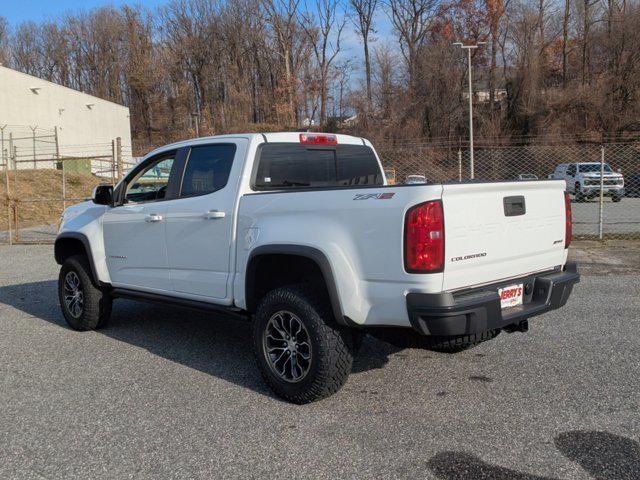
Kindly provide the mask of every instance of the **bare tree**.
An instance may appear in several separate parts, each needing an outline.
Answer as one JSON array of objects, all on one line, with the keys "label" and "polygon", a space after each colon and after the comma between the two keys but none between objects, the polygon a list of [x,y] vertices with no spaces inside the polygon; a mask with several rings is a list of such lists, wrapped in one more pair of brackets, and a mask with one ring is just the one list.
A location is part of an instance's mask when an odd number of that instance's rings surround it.
[{"label": "bare tree", "polygon": [[431,30],[436,13],[440,5],[439,0],[389,0],[390,18],[394,28],[399,36],[399,42],[402,54],[406,60],[410,86],[414,85],[419,48]]},{"label": "bare tree", "polygon": [[372,83],[371,64],[369,48],[370,35],[375,32],[373,25],[373,16],[379,0],[350,0],[350,4],[356,15],[354,22],[357,33],[362,37],[363,43],[364,60],[365,66],[365,74],[367,97],[367,113],[371,112],[373,108],[372,103]]},{"label": "bare tree", "polygon": [[300,4],[301,0],[262,0],[262,4],[266,20],[270,25],[273,31],[276,41],[277,47],[276,51],[280,57],[284,65],[285,85],[288,108],[287,120],[291,126],[296,123],[297,108],[295,97],[296,80],[294,71],[293,60],[297,32],[301,14],[300,9]]},{"label": "bare tree", "polygon": [[567,75],[569,47],[569,32],[570,10],[570,0],[564,0],[563,21],[563,29],[562,52],[562,81],[563,89],[566,89],[567,83]]},{"label": "bare tree", "polygon": [[[165,7],[151,11],[140,7],[110,7],[72,13],[42,22],[27,22],[11,28],[0,18],[0,61],[16,69],[129,106],[136,154],[156,145],[193,135],[192,113],[198,112],[202,133],[285,129],[293,127],[302,115],[327,123],[327,115],[343,116],[352,111],[369,120],[353,126],[335,125],[375,139],[438,138],[457,140],[466,130],[462,91],[465,67],[450,44],[455,38],[467,41],[489,38],[491,57],[475,56],[477,77],[489,80],[489,102],[478,101],[477,124],[479,134],[523,136],[543,133],[610,132],[621,137],[640,128],[640,36],[636,35],[640,17],[639,4],[625,0],[565,0],[564,4],[546,0],[371,0],[348,0],[355,28],[367,47],[360,59],[347,59],[340,42],[345,23],[344,0],[261,0],[261,8],[256,9],[254,0],[170,0]],[[400,52],[383,42],[372,49],[375,11],[383,1],[400,44]],[[366,96],[352,93],[354,62],[365,64]],[[495,96],[499,77],[505,81],[506,95]]]},{"label": "bare tree", "polygon": [[495,100],[497,58],[498,44],[501,22],[505,12],[505,3],[501,0],[485,0],[485,6],[487,13],[487,21],[489,30],[490,42],[490,53],[491,55],[489,71],[489,80],[488,82],[491,113],[493,115]]},{"label": "bare tree", "polygon": [[345,116],[347,105],[347,99],[350,93],[351,73],[352,75],[353,66],[350,60],[346,60],[336,64],[332,71],[332,79],[334,83],[334,90],[333,97],[331,100],[333,105],[332,112],[332,116],[341,118]]},{"label": "bare tree", "polygon": [[6,18],[0,16],[0,64],[7,66],[9,60],[8,49],[10,31],[9,30],[9,25]]},{"label": "bare tree", "polygon": [[590,82],[590,51],[591,31],[592,27],[597,20],[593,19],[594,15],[593,11],[599,0],[581,0],[580,4],[582,17],[581,32],[581,80],[583,85]]},{"label": "bare tree", "polygon": [[327,118],[327,106],[330,68],[340,51],[340,44],[342,32],[346,22],[346,17],[337,10],[341,5],[340,0],[316,0],[315,4],[316,8],[312,15],[308,10],[305,15],[303,27],[308,37],[313,50],[319,74],[319,88],[320,104],[319,121],[321,125],[325,125]]},{"label": "bare tree", "polygon": [[398,80],[396,72],[398,71],[398,61],[391,48],[387,45],[383,44],[374,49],[374,65],[373,74],[375,107],[383,120],[388,120],[393,116],[394,106],[396,107],[395,96]]}]

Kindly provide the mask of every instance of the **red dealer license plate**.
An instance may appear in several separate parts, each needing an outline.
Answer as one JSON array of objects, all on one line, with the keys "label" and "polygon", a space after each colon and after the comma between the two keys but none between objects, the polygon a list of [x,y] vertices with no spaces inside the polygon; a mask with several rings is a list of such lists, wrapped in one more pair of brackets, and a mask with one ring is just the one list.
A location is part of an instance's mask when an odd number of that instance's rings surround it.
[{"label": "red dealer license plate", "polygon": [[498,292],[500,297],[502,309],[510,308],[519,305],[523,304],[523,284],[517,284],[509,286],[499,289]]}]

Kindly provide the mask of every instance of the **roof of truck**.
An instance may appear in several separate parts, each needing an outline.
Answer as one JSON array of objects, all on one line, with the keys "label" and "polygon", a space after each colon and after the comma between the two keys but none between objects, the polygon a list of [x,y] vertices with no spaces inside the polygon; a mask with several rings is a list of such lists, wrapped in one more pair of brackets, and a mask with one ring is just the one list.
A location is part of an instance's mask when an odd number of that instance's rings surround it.
[{"label": "roof of truck", "polygon": [[145,158],[167,150],[178,148],[197,143],[206,143],[207,141],[224,139],[243,138],[250,140],[257,138],[261,139],[265,143],[299,143],[302,134],[309,133],[311,134],[316,133],[320,134],[324,133],[337,136],[338,144],[354,144],[371,146],[370,142],[362,138],[349,135],[320,132],[279,132],[257,133],[240,133],[200,137],[184,140],[159,147],[148,153]]}]

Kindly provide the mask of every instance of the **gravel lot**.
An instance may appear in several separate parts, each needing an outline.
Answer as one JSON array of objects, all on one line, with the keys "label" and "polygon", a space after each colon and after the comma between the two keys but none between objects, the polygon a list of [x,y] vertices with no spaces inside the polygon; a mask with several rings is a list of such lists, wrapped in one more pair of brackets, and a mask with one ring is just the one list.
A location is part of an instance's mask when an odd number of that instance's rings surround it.
[{"label": "gravel lot", "polygon": [[0,478],[203,478],[226,477],[363,478],[510,479],[640,479],[640,285],[638,272],[608,271],[610,275],[585,275],[566,308],[535,319],[528,334],[505,334],[474,349],[453,356],[418,350],[399,350],[367,338],[346,387],[337,395],[324,401],[301,407],[280,402],[262,385],[250,352],[249,325],[180,309],[123,301],[116,302],[110,326],[99,332],[76,333],[66,328],[58,308],[56,294],[57,265],[53,262],[51,246],[0,247]]}]

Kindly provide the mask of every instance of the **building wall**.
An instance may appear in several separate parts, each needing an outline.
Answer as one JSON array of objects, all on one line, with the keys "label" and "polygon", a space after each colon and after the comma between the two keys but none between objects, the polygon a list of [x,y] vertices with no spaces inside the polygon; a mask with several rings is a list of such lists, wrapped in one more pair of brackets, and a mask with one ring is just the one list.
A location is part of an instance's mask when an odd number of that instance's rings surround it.
[{"label": "building wall", "polygon": [[[28,138],[33,135],[30,127],[36,127],[36,158],[52,158],[55,153],[55,140],[54,133],[57,129],[60,156],[72,157],[109,154],[111,150],[111,142],[120,136],[125,154],[130,157],[131,147],[131,137],[129,108],[4,67],[0,66],[0,129],[3,125],[4,149],[8,150],[8,140],[10,132],[16,139],[14,143],[18,150],[18,158],[23,159],[33,154],[33,142]],[[54,162],[37,162],[32,164],[19,164],[19,168],[52,168]]]}]

